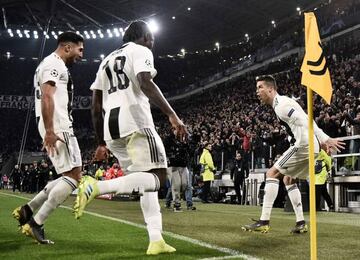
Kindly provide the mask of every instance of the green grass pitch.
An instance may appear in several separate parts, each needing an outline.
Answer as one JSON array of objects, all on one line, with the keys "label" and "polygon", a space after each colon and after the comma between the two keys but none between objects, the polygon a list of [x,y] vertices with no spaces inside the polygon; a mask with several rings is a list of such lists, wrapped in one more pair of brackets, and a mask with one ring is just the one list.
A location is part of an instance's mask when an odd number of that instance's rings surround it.
[{"label": "green grass pitch", "polygon": [[[55,241],[55,245],[38,245],[31,239],[21,234],[17,228],[17,222],[12,218],[11,213],[14,208],[25,203],[26,199],[20,197],[32,198],[30,195],[18,193],[13,196],[12,192],[0,190],[0,259],[155,259],[249,259],[253,258],[266,259],[310,259],[309,234],[299,235],[292,235],[289,231],[295,223],[295,216],[291,213],[286,213],[281,209],[273,209],[270,232],[266,234],[253,233],[241,231],[241,225],[249,223],[250,217],[257,218],[262,208],[246,206],[217,204],[197,204],[197,211],[185,211],[177,214],[162,207],[164,236],[166,241],[177,249],[176,253],[150,257],[145,254],[148,243],[148,238],[140,208],[139,202],[132,202],[96,200],[86,209],[95,214],[86,214],[79,220],[75,220],[69,208],[59,208],[51,215],[45,225],[46,236],[50,239]],[[360,215],[322,212],[317,215],[318,225],[318,259],[360,259]],[[71,197],[63,204],[68,207],[72,206],[75,197]]]}]

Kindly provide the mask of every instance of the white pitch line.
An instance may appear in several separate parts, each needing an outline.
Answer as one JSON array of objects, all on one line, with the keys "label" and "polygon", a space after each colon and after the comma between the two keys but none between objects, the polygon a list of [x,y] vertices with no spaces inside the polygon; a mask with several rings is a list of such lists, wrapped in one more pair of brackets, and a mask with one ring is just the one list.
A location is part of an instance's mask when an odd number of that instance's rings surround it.
[{"label": "white pitch line", "polygon": [[[200,259],[203,260],[210,260],[217,259],[215,260],[224,259],[228,259],[237,258],[241,257],[246,260],[255,260],[260,259],[253,256],[244,254],[236,250],[215,245],[210,244],[202,241],[181,235],[167,231],[163,231],[162,233],[173,238],[187,242],[214,250],[224,253],[228,254],[231,256],[226,256]],[[87,211],[83,212],[96,217],[97,217],[118,222],[146,230],[146,226],[141,224],[136,223],[125,220],[104,215],[93,212]],[[0,192],[0,194],[27,200],[31,200],[29,198],[13,194],[9,194]],[[74,210],[70,207],[62,205],[59,207],[70,210]]]},{"label": "white pitch line", "polygon": [[229,256],[213,257],[207,258],[197,259],[200,260],[215,260],[232,259],[238,259],[236,258],[249,259],[254,260],[258,259],[258,258],[247,256],[249,255],[245,255],[249,258],[244,258],[244,254],[240,254],[242,255],[233,255]]}]

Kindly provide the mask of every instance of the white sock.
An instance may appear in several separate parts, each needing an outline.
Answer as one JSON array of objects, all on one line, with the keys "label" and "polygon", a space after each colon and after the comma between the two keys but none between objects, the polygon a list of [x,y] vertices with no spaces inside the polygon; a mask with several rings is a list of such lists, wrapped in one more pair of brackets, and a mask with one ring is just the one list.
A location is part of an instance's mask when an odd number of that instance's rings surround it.
[{"label": "white sock", "polygon": [[65,176],[60,178],[62,179],[56,183],[56,184],[51,190],[48,195],[48,197],[34,217],[35,222],[40,225],[44,224],[45,221],[48,217],[53,211],[56,208],[68,198],[71,193],[75,190],[78,184],[78,182],[70,177]]},{"label": "white sock", "polygon": [[39,192],[31,201],[27,203],[28,205],[34,213],[37,209],[39,209],[41,205],[45,202],[48,197],[49,192],[51,191],[53,187],[57,184],[57,182],[61,180],[61,178],[59,178],[57,179],[52,181],[47,184],[42,191]]},{"label": "white sock", "polygon": [[141,196],[140,201],[141,208],[143,213],[144,219],[147,225],[147,228],[150,242],[158,241],[163,239],[161,234],[162,230],[162,216],[160,211],[160,207],[158,199],[158,192],[145,192],[143,196]]},{"label": "white sock", "polygon": [[272,211],[273,204],[277,196],[279,187],[279,180],[275,178],[267,178],[264,190],[265,191],[263,204],[262,209],[262,213],[260,219],[261,220],[270,220],[271,211]]},{"label": "white sock", "polygon": [[98,181],[97,184],[100,194],[116,193],[117,194],[130,194],[134,191],[151,192],[159,190],[160,186],[160,183],[157,176],[155,174],[146,172],[134,172],[122,177],[104,181]]},{"label": "white sock", "polygon": [[288,194],[290,200],[292,204],[296,217],[296,222],[303,221],[304,221],[303,210],[301,196],[301,194],[296,184],[292,184],[294,185],[287,185],[286,187]]}]

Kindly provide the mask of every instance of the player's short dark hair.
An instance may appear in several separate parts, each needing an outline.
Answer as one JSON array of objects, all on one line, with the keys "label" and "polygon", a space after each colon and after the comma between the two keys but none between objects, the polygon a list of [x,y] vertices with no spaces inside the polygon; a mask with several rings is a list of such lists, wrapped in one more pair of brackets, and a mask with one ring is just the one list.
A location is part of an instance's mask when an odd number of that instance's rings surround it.
[{"label": "player's short dark hair", "polygon": [[275,90],[277,90],[277,84],[275,78],[271,75],[260,75],[255,78],[256,82],[263,81],[264,81],[268,84],[274,87]]},{"label": "player's short dark hair", "polygon": [[150,30],[146,22],[145,22],[141,20],[136,20],[131,23],[126,30],[123,37],[123,43],[132,42],[137,40],[144,36],[148,33],[150,33]]},{"label": "player's short dark hair", "polygon": [[74,32],[71,31],[67,31],[62,33],[58,36],[57,44],[60,45],[62,43],[71,42],[77,44],[80,42],[84,42],[84,40],[82,36],[77,34]]}]

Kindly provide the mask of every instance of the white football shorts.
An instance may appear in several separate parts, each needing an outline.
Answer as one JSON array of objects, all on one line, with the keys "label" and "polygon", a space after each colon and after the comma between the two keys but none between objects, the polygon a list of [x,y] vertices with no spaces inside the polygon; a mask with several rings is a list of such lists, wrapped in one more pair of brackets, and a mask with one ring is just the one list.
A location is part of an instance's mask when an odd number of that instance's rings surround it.
[{"label": "white football shorts", "polygon": [[81,167],[82,165],[81,153],[79,147],[77,140],[74,134],[65,132],[56,134],[65,142],[57,141],[56,143],[56,147],[59,153],[55,153],[53,157],[49,155],[49,157],[56,170],[57,174],[62,174],[71,170],[76,167]]},{"label": "white football shorts", "polygon": [[148,171],[152,169],[167,168],[167,162],[165,149],[162,141],[160,137],[154,128],[145,128],[136,131],[129,135],[125,137],[113,140],[106,141],[107,147],[115,156],[119,160],[121,168],[126,172]]},{"label": "white football shorts", "polygon": [[[303,179],[307,179],[309,175],[309,158],[308,146],[304,147],[297,147],[291,146],[288,150],[284,152],[282,156],[275,162],[274,166],[281,174],[295,178]],[[315,153],[315,158],[317,157],[317,153]],[[315,148],[315,151],[319,150]]]}]

